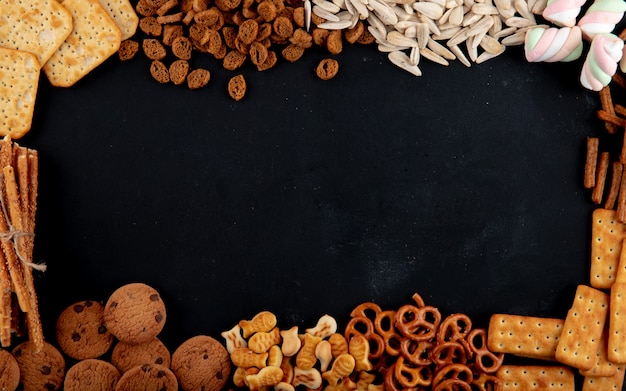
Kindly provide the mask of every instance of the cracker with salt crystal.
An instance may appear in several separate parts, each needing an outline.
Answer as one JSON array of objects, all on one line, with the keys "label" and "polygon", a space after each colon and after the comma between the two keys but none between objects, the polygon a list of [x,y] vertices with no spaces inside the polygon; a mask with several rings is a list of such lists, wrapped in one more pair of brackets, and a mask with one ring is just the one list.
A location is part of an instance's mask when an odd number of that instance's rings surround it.
[{"label": "cracker with salt crystal", "polygon": [[582,391],[609,391],[613,390],[618,391],[622,390],[623,384],[624,383],[625,367],[624,365],[617,365],[615,374],[611,376],[586,376],[583,382]]},{"label": "cracker with salt crystal", "polygon": [[502,365],[496,373],[497,378],[501,381],[502,385],[501,391],[553,391],[575,391],[575,378],[573,370],[569,367],[565,366],[535,365]]},{"label": "cracker with salt crystal", "polygon": [[590,370],[594,365],[601,338],[606,322],[609,306],[609,296],[602,291],[585,285],[578,285],[573,302],[567,314],[555,355],[556,360],[562,363],[581,370]]},{"label": "cracker with salt crystal", "polygon": [[592,218],[591,266],[590,267],[590,285],[595,288],[602,289],[608,289],[613,283],[615,279],[622,248],[622,242],[626,235],[626,225],[618,222],[616,215],[616,211],[599,208],[593,211]]},{"label": "cracker with salt crystal", "polygon": [[63,0],[62,5],[72,13],[74,23],[74,27],[72,32],[65,41],[44,65],[43,69],[51,84],[58,87],[69,87],[73,85],[118,51],[121,41],[121,30],[107,12],[100,4],[98,0]]},{"label": "cracker with salt crystal", "polygon": [[492,352],[505,353],[534,358],[548,360],[554,360],[555,351],[563,328],[564,320],[555,318],[548,318],[506,314],[493,314],[490,319],[488,331],[488,347]]},{"label": "cracker with salt crystal", "polygon": [[0,48],[0,135],[9,136],[14,139],[19,139],[29,131],[31,127],[40,74],[40,65],[35,55],[29,52],[5,48]]},{"label": "cracker with salt crystal", "polygon": [[121,40],[125,40],[135,35],[139,22],[139,18],[129,0],[99,0],[104,9],[108,12],[109,15],[115,22],[122,32]]},{"label": "cracker with salt crystal", "polygon": [[609,360],[617,364],[626,364],[626,283],[619,282],[612,285],[610,292],[610,306],[608,320],[609,318],[608,350],[607,355]]},{"label": "cracker with salt crystal", "polygon": [[73,25],[72,15],[58,1],[38,0],[2,0],[2,6],[0,29],[0,47],[26,51],[35,55],[41,67],[46,62],[71,33]]}]

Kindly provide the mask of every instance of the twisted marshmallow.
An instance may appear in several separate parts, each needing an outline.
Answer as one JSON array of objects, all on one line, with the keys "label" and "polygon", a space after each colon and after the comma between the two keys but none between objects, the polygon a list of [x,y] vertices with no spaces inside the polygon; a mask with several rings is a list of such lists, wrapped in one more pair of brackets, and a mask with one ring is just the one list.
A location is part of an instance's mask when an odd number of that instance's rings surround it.
[{"label": "twisted marshmallow", "polygon": [[585,38],[591,40],[595,35],[599,34],[612,33],[616,26],[621,20],[626,10],[626,3],[622,0],[595,0],[593,4],[588,8],[583,17],[579,20],[578,25],[581,29]]},{"label": "twisted marshmallow", "polygon": [[586,0],[548,0],[547,4],[542,13],[542,15],[546,20],[551,22],[560,27],[572,27],[576,25],[576,21],[582,7],[585,3]]},{"label": "twisted marshmallow", "polygon": [[538,27],[530,29],[525,36],[525,55],[528,62],[567,62],[575,60],[581,56],[583,48],[582,33],[579,27],[576,26],[572,27],[552,28]]},{"label": "twisted marshmallow", "polygon": [[595,91],[599,91],[605,86],[609,84],[617,69],[617,66],[622,56],[624,45],[624,41],[612,34],[596,34],[592,40],[590,48],[582,68],[580,79],[582,85],[586,88]]}]

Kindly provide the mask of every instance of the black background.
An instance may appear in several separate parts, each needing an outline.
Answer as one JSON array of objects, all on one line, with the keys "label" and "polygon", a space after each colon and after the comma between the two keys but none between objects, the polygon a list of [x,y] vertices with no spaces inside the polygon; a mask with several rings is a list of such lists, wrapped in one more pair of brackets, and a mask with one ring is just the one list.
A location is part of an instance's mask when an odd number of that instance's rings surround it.
[{"label": "black background", "polygon": [[67,306],[82,299],[105,301],[115,289],[128,282],[144,282],[159,290],[167,306],[167,320],[161,338],[172,350],[184,340],[200,333],[215,336],[264,309],[276,313],[280,327],[312,327],[321,315],[330,314],[344,327],[352,307],[370,300],[389,310],[409,302],[416,291],[444,314],[466,312],[478,327],[487,327],[490,314],[499,312],[564,318],[577,284],[588,282],[591,200],[582,183],[586,136],[604,133],[595,113],[599,106],[597,93],[584,90],[577,79],[583,59],[567,64],[528,64],[520,47],[509,48],[501,57],[467,68],[457,61],[445,67],[422,60],[423,77],[414,77],[391,64],[374,46],[346,46],[339,56],[340,74],[329,82],[316,79],[313,70],[319,60],[330,55],[321,49],[311,49],[296,63],[281,62],[271,70],[259,73],[248,64],[241,70],[248,82],[248,94],[237,103],[226,94],[227,80],[236,73],[224,70],[216,60],[195,56],[193,65],[210,68],[213,77],[205,89],[192,91],[180,86],[158,84],[148,73],[149,61],[140,55],[127,63],[112,57],[70,89],[52,87],[42,73],[32,130],[17,143],[40,151],[40,189],[37,216],[35,261],[48,264],[48,272],[35,274],[46,338],[53,343],[56,316]]}]

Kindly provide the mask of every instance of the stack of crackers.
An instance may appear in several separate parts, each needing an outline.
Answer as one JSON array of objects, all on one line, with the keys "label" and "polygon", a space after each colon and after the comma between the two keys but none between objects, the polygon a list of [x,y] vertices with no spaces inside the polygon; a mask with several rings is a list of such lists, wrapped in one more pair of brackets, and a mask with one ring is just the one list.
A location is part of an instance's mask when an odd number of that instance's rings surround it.
[{"label": "stack of crackers", "polygon": [[617,221],[617,211],[599,208],[592,213],[592,225],[590,283],[578,285],[569,310],[565,319],[536,317],[510,314],[493,314],[490,320],[488,334],[488,346],[490,350],[538,360],[536,365],[503,365],[497,374],[503,384],[503,390],[575,390],[575,371],[584,376],[582,391],[593,391],[622,390],[626,366],[626,248],[623,243],[626,238],[626,224]]},{"label": "stack of crackers", "polygon": [[2,0],[2,22],[0,28],[0,135],[8,135],[17,140],[30,130],[40,75],[42,69],[52,85],[60,87],[70,87],[102,63],[119,49],[121,42],[134,34],[138,25],[138,18],[129,0],[64,0],[60,1],[38,0]]}]

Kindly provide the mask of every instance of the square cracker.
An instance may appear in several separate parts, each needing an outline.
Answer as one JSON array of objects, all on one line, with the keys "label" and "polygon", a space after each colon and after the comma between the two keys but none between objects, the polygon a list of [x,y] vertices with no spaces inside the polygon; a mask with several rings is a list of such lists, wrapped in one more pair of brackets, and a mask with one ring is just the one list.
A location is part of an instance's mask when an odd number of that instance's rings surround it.
[{"label": "square cracker", "polygon": [[549,360],[554,360],[555,352],[564,324],[564,319],[535,317],[519,315],[501,314],[495,314],[491,316],[488,329],[488,347],[492,352],[505,353],[521,356]]},{"label": "square cracker", "polygon": [[74,27],[72,32],[65,41],[43,66],[44,71],[53,86],[64,87],[69,87],[73,85],[115,53],[119,48],[121,41],[121,30],[97,0],[63,0],[62,5],[71,12],[74,22]]},{"label": "square cracker", "polygon": [[31,127],[40,74],[40,65],[35,55],[29,52],[0,47],[0,135],[9,136],[14,139],[18,139],[28,132]]},{"label": "square cracker", "polygon": [[575,391],[575,376],[573,371],[570,367],[564,366],[523,365],[522,365],[502,365],[496,373],[497,378],[502,382],[502,391]]},{"label": "square cracker", "polygon": [[596,354],[599,348],[606,321],[609,308],[609,298],[607,294],[597,289],[584,285],[578,285],[573,302],[567,314],[555,355],[556,360],[564,364],[569,365],[580,370],[591,370],[596,361]]},{"label": "square cracker", "polygon": [[602,333],[598,350],[596,353],[596,360],[594,366],[589,370],[583,370],[579,371],[582,376],[597,377],[602,376],[600,377],[614,376],[617,370],[617,365],[612,362],[608,360],[608,330],[606,327],[603,333]]},{"label": "square cracker", "polygon": [[129,0],[99,0],[104,9],[108,12],[109,15],[115,22],[122,32],[121,40],[125,40],[135,35],[139,22],[139,18]]},{"label": "square cracker", "polygon": [[626,236],[626,225],[618,222],[616,218],[616,211],[599,208],[592,213],[592,231],[591,254],[590,279],[590,285],[595,288],[602,289],[608,289],[614,282],[618,268],[623,241]]},{"label": "square cracker", "polygon": [[73,25],[72,15],[58,1],[40,0],[2,0],[0,28],[0,47],[26,51],[35,55],[41,67],[46,62],[71,33]]}]

